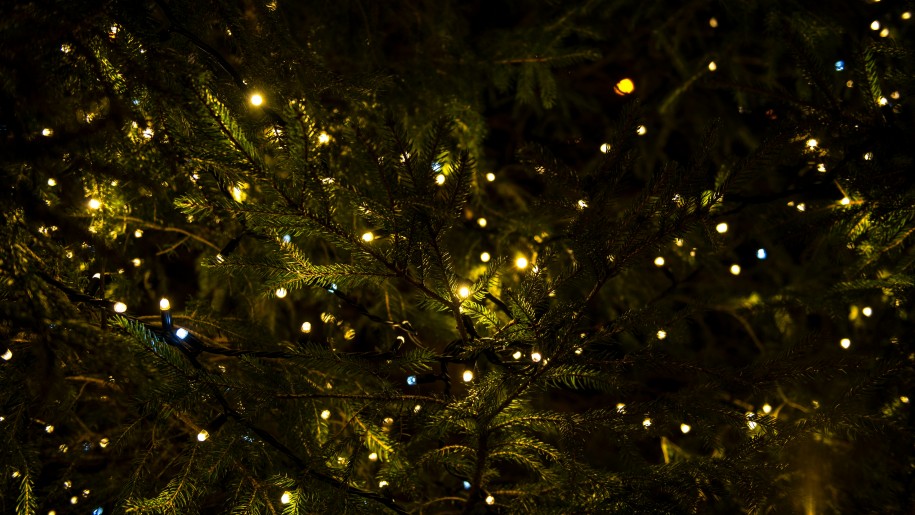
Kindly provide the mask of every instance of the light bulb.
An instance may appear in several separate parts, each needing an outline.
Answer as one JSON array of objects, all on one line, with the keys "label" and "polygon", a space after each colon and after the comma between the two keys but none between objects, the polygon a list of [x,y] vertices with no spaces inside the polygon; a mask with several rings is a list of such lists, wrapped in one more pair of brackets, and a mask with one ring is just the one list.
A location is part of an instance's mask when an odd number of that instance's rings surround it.
[{"label": "light bulb", "polygon": [[636,133],[640,136],[644,136],[647,132],[647,127],[643,125],[639,125],[636,130]]},{"label": "light bulb", "polygon": [[582,210],[588,207],[588,202],[582,199],[583,200],[578,200],[577,205],[578,209]]},{"label": "light bulb", "polygon": [[474,376],[473,371],[469,369],[468,369],[463,372],[462,378],[464,382],[469,382],[473,380]]},{"label": "light bulb", "polygon": [[188,331],[184,328],[178,328],[176,331],[176,335],[179,339],[183,340],[184,339],[189,335]]},{"label": "light bulb", "polygon": [[528,265],[529,264],[528,260],[524,257],[518,257],[515,261],[515,266],[519,269],[525,269]]},{"label": "light bulb", "polygon": [[716,231],[721,234],[727,233],[728,229],[728,224],[724,222],[722,222],[716,225]]},{"label": "light bulb", "polygon": [[126,304],[122,302],[116,302],[113,307],[114,312],[118,313],[122,313],[126,312],[127,308]]},{"label": "light bulb", "polygon": [[280,500],[282,504],[288,504],[291,500],[291,493],[288,491],[284,491],[282,495],[281,496]]},{"label": "light bulb", "polygon": [[762,410],[764,414],[768,414],[771,413],[772,409],[772,406],[769,404],[767,403],[762,406]]},{"label": "light bulb", "polygon": [[845,62],[842,60],[837,60],[834,65],[836,71],[844,71],[845,67]]},{"label": "light bulb", "polygon": [[57,185],[57,183],[56,179],[52,178],[49,178],[47,181],[48,186],[50,186],[52,187]]},{"label": "light bulb", "polygon": [[522,357],[522,355],[521,351],[517,351],[512,354],[513,359],[518,360]]},{"label": "light bulb", "polygon": [[905,404],[908,404],[910,401],[909,397],[907,396],[900,396],[900,401]]},{"label": "light bulb", "polygon": [[470,294],[470,290],[467,286],[463,286],[459,288],[458,292],[458,296],[461,298],[467,298]]},{"label": "light bulb", "polygon": [[840,346],[844,349],[849,349],[851,345],[851,340],[848,338],[844,338],[840,340]]},{"label": "light bulb", "polygon": [[758,249],[756,254],[757,258],[761,260],[765,260],[767,257],[767,253],[765,249],[763,248],[759,248],[761,249]]},{"label": "light bulb", "polygon": [[53,135],[53,130],[49,128],[44,128],[41,133],[43,136],[48,137],[52,135]]},{"label": "light bulb", "polygon": [[901,13],[901,19],[906,20],[908,20],[912,18],[912,13],[908,11]]},{"label": "light bulb", "polygon": [[872,30],[876,31],[880,29],[881,26],[879,21],[875,20],[871,22],[870,26],[871,30]]},{"label": "light bulb", "polygon": [[826,167],[824,163],[819,163],[817,166],[817,171],[821,173],[825,173],[827,171]]},{"label": "light bulb", "polygon": [[840,204],[843,205],[849,205],[851,201],[850,200],[848,197],[844,197],[840,200]]},{"label": "light bulb", "polygon": [[862,309],[862,313],[865,317],[869,317],[872,316],[873,312],[872,308],[870,307],[865,307]]},{"label": "light bulb", "polygon": [[258,93],[254,93],[250,95],[249,100],[252,105],[256,106],[260,106],[263,104],[264,100],[262,95]]},{"label": "light bulb", "polygon": [[685,434],[690,432],[691,428],[691,426],[685,423],[680,424],[680,428],[681,432]]},{"label": "light bulb", "polygon": [[715,62],[713,61],[711,61],[708,65],[708,67],[709,71],[713,71],[713,72],[717,70],[717,66]]},{"label": "light bulb", "polygon": [[93,198],[88,201],[88,207],[93,210],[99,210],[101,206],[101,202],[97,199]]},{"label": "light bulb", "polygon": [[276,289],[275,294],[277,298],[284,298],[287,296],[288,292],[286,289],[281,287],[281,288]]},{"label": "light bulb", "polygon": [[329,143],[330,139],[330,137],[326,132],[322,132],[318,137],[318,140],[319,144],[325,144]]},{"label": "light bulb", "polygon": [[496,177],[495,174],[490,172],[491,173],[487,173],[486,176],[487,181],[492,182],[494,181]]},{"label": "light bulb", "polygon": [[664,266],[665,262],[665,260],[663,257],[659,256],[655,258],[654,263],[656,266],[660,267]]},{"label": "light bulb", "polygon": [[383,488],[389,485],[389,484],[387,481],[383,480],[378,483],[379,488]]},{"label": "light bulb", "polygon": [[197,439],[199,442],[203,442],[207,440],[209,438],[209,434],[207,430],[203,429],[197,435]]},{"label": "light bulb", "polygon": [[495,501],[494,497],[492,495],[488,495],[485,499],[486,504],[489,505],[493,505]]},{"label": "light bulb", "polygon": [[714,17],[713,17],[709,19],[709,26],[712,28],[717,28],[718,26],[718,22],[716,18]]},{"label": "light bulb", "polygon": [[604,153],[608,153],[611,149],[611,145],[608,143],[604,143],[600,145],[600,152]]},{"label": "light bulb", "polygon": [[477,221],[478,225],[482,228],[482,227],[486,227],[488,222],[487,221],[486,219],[481,217]]},{"label": "light bulb", "polygon": [[665,330],[662,329],[657,331],[657,338],[660,340],[662,340],[666,338],[667,336],[667,334]]},{"label": "light bulb", "polygon": [[407,385],[411,386],[415,386],[417,383],[417,376],[413,375],[411,375],[407,377],[406,381]]},{"label": "light bulb", "polygon": [[615,84],[614,91],[616,94],[621,96],[629,94],[633,92],[635,88],[632,80],[628,78],[624,78]]},{"label": "light bulb", "polygon": [[142,262],[143,261],[139,258],[135,258],[132,260],[132,264],[136,267],[137,267],[141,266]]},{"label": "light bulb", "polygon": [[161,310],[165,311],[170,309],[170,303],[168,299],[164,298],[162,298],[159,303],[160,310]]},{"label": "light bulb", "polygon": [[361,239],[365,242],[370,242],[374,240],[374,236],[372,232],[370,231],[362,234]]},{"label": "light bulb", "polygon": [[813,138],[811,138],[807,140],[806,144],[808,148],[816,148],[818,145],[818,140]]},{"label": "light bulb", "polygon": [[535,363],[537,363],[541,361],[542,357],[542,355],[538,352],[533,352],[531,355],[531,360]]},{"label": "light bulb", "polygon": [[74,505],[78,503],[79,499],[77,496],[72,496],[70,499],[70,503]]},{"label": "light bulb", "polygon": [[621,414],[625,414],[625,404],[623,403],[619,403],[616,405],[616,409],[617,413]]},{"label": "light bulb", "polygon": [[8,361],[12,358],[13,354],[11,350],[8,347],[5,352],[1,355],[0,356],[3,360]]},{"label": "light bulb", "polygon": [[111,441],[107,438],[102,438],[99,442],[99,446],[102,448],[106,448],[110,442]]},{"label": "light bulb", "polygon": [[737,264],[732,264],[729,270],[731,274],[736,276],[740,274],[741,270],[741,267]]},{"label": "light bulb", "polygon": [[301,326],[301,331],[304,333],[310,333],[312,329],[312,326],[310,322],[306,321]]},{"label": "light bulb", "polygon": [[645,418],[642,423],[642,424],[645,428],[649,428],[652,424],[652,422],[650,418]]},{"label": "light bulb", "polygon": [[480,260],[485,263],[490,261],[491,257],[491,255],[487,252],[482,252],[480,255]]},{"label": "light bulb", "polygon": [[863,157],[864,159],[868,161],[873,160],[874,154],[871,152],[866,152]]},{"label": "light bulb", "polygon": [[331,412],[330,411],[325,409],[321,412],[320,416],[323,420],[327,420],[330,418],[331,414]]},{"label": "light bulb", "polygon": [[378,457],[377,453],[373,452],[368,455],[368,459],[371,461],[375,461],[379,458]]}]

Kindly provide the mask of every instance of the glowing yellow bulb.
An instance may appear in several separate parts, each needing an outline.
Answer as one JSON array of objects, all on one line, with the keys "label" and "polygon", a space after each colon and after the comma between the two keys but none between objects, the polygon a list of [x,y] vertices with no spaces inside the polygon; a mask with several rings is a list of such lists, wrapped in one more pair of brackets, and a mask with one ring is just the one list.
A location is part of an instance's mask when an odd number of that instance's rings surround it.
[{"label": "glowing yellow bulb", "polygon": [[876,31],[880,29],[881,25],[879,21],[875,20],[870,24],[871,31],[872,30]]},{"label": "glowing yellow bulb", "polygon": [[487,252],[482,252],[480,255],[480,260],[485,263],[490,261],[491,257],[491,255]]},{"label": "glowing yellow bulb", "polygon": [[8,361],[12,358],[13,354],[11,350],[8,348],[0,357],[1,358],[6,361]]},{"label": "glowing yellow bulb", "polygon": [[850,199],[847,197],[845,197],[841,199],[840,203],[843,205],[849,205],[850,203]]},{"label": "glowing yellow bulb", "polygon": [[717,28],[718,26],[718,22],[716,18],[713,17],[709,19],[709,26],[712,28]]},{"label": "glowing yellow bulb", "polygon": [[825,173],[827,170],[825,164],[821,163],[820,162],[817,166],[817,171],[823,173]]},{"label": "glowing yellow bulb", "polygon": [[107,438],[102,438],[99,442],[99,446],[102,448],[106,448],[110,442],[111,441]]},{"label": "glowing yellow bulb", "polygon": [[383,488],[389,485],[389,484],[387,481],[383,480],[378,483],[379,488]]},{"label": "glowing yellow bulb", "polygon": [[723,234],[727,232],[728,230],[728,224],[723,222],[716,225],[716,230],[718,233]]},{"label": "glowing yellow bulb", "polygon": [[250,95],[249,100],[252,105],[256,106],[260,106],[263,104],[264,100],[263,96],[258,93],[254,93]]},{"label": "glowing yellow bulb", "polygon": [[101,202],[97,199],[92,198],[94,199],[90,199],[88,203],[88,207],[93,210],[99,210],[101,206]]},{"label": "glowing yellow bulb", "polygon": [[863,157],[864,159],[868,161],[873,160],[874,155],[873,154],[872,152],[866,152]]},{"label": "glowing yellow bulb", "polygon": [[616,409],[617,413],[621,414],[625,414],[625,404],[623,403],[619,403],[616,405]]},{"label": "glowing yellow bulb", "polygon": [[647,131],[647,127],[643,125],[639,125],[636,130],[637,134],[640,136],[646,135]]},{"label": "glowing yellow bulb", "polygon": [[289,491],[285,491],[281,496],[280,500],[282,504],[288,504],[291,500],[291,494]]},{"label": "glowing yellow bulb", "polygon": [[488,222],[487,221],[486,219],[481,217],[481,218],[478,219],[477,222],[480,227],[486,227]]},{"label": "glowing yellow bulb", "polygon": [[369,231],[362,234],[361,239],[365,242],[370,242],[374,240],[374,234],[370,231]]},{"label": "glowing yellow bulb", "polygon": [[577,202],[578,209],[582,210],[588,207],[588,202],[582,199]]},{"label": "glowing yellow bulb", "polygon": [[79,502],[79,498],[76,496],[72,496],[70,499],[70,503],[74,505],[78,503]]},{"label": "glowing yellow bulb", "polygon": [[437,174],[435,178],[435,180],[436,184],[440,186],[445,184],[446,178],[444,174]]},{"label": "glowing yellow bulb", "polygon": [[604,153],[608,153],[611,149],[611,145],[608,143],[604,143],[600,145],[600,152]]},{"label": "glowing yellow bulb", "polygon": [[321,132],[323,133],[319,134],[318,139],[319,144],[326,144],[330,142],[330,136],[325,132]]},{"label": "glowing yellow bulb", "polygon": [[52,187],[57,185],[57,181],[53,178],[49,178],[47,181],[48,186],[50,186]]},{"label": "glowing yellow bulb", "polygon": [[807,140],[806,144],[808,148],[816,148],[819,144],[818,140],[814,139],[815,138],[811,138]]},{"label": "glowing yellow bulb", "polygon": [[862,309],[862,313],[865,317],[869,317],[872,316],[873,312],[872,308],[870,307],[865,307]]},{"label": "glowing yellow bulb", "polygon": [[164,298],[162,298],[159,303],[159,305],[160,309],[164,311],[170,309],[170,303],[168,299]]},{"label": "glowing yellow bulb", "polygon": [[320,417],[324,420],[328,420],[330,418],[331,414],[331,412],[330,411],[325,409],[320,413]]},{"label": "glowing yellow bulb", "polygon": [[136,231],[135,229],[134,236],[136,238],[140,238],[143,236],[143,232],[141,229],[137,229]]},{"label": "glowing yellow bulb", "polygon": [[772,406],[767,403],[762,406],[762,410],[764,414],[770,414],[773,408],[772,407]]},{"label": "glowing yellow bulb", "polygon": [[650,418],[645,418],[642,423],[642,424],[645,428],[649,428],[652,424],[652,422]]},{"label": "glowing yellow bulb", "polygon": [[458,292],[458,296],[461,298],[467,298],[470,294],[470,290],[467,286],[463,286],[459,288]]},{"label": "glowing yellow bulb", "polygon": [[126,312],[127,308],[126,304],[122,302],[118,302],[114,304],[113,309],[116,313],[122,313]]},{"label": "glowing yellow bulb", "polygon": [[378,454],[374,452],[373,452],[368,455],[368,459],[371,461],[376,461],[378,458]]},{"label": "glowing yellow bulb", "polygon": [[660,267],[664,266],[665,262],[666,262],[664,258],[661,256],[659,256],[655,258],[654,263],[656,266]]},{"label": "glowing yellow bulb", "polygon": [[737,264],[732,264],[729,270],[731,274],[736,276],[740,274],[741,272],[741,267]]},{"label": "glowing yellow bulb", "polygon": [[275,295],[279,298],[284,298],[286,297],[288,293],[286,289],[281,287],[275,290]]},{"label": "glowing yellow bulb", "polygon": [[657,338],[660,340],[662,340],[666,338],[667,336],[667,334],[665,330],[662,329],[657,331]]},{"label": "glowing yellow bulb", "polygon": [[674,242],[677,247],[682,247],[684,244],[684,240],[681,238],[675,238]]},{"label": "glowing yellow bulb", "polygon": [[882,106],[886,106],[888,104],[888,100],[886,97],[882,97],[882,96],[877,100],[878,105]]},{"label": "glowing yellow bulb", "polygon": [[137,267],[141,266],[142,262],[143,261],[139,258],[135,258],[132,260],[132,264],[136,267]]},{"label": "glowing yellow bulb", "polygon": [[41,133],[44,136],[48,137],[52,135],[53,134],[53,130],[49,128],[44,128]]},{"label": "glowing yellow bulb", "polygon": [[462,377],[463,381],[466,382],[470,382],[474,379],[474,374],[472,370],[468,369],[463,372]]},{"label": "glowing yellow bulb", "polygon": [[522,355],[521,351],[517,351],[512,354],[513,359],[518,360],[522,357]]},{"label": "glowing yellow bulb", "polygon": [[713,61],[711,61],[708,65],[708,69],[713,72],[717,70],[717,66],[715,62]]},{"label": "glowing yellow bulb", "polygon": [[485,503],[488,505],[493,505],[495,501],[494,497],[492,495],[488,495],[485,499]]},{"label": "glowing yellow bulb", "polygon": [[311,332],[312,328],[312,326],[310,322],[306,321],[301,326],[301,331],[306,334]]},{"label": "glowing yellow bulb", "polygon": [[844,338],[840,340],[840,345],[843,349],[847,349],[850,348],[851,344],[851,340],[848,338]]},{"label": "glowing yellow bulb", "polygon": [[905,404],[908,404],[910,401],[909,397],[905,396],[900,396],[900,401]]},{"label": "glowing yellow bulb", "polygon": [[516,268],[521,269],[525,269],[528,265],[529,264],[528,260],[524,257],[519,257],[515,260],[515,264]]},{"label": "glowing yellow bulb", "polygon": [[233,186],[231,190],[231,194],[233,198],[236,202],[242,202],[246,199],[247,195],[243,187]]},{"label": "glowing yellow bulb", "polygon": [[47,425],[45,428],[46,433],[53,433],[55,428],[54,427],[53,425]]},{"label": "glowing yellow bulb", "polygon": [[531,360],[535,363],[539,363],[542,359],[542,355],[538,352],[533,352],[531,355]]},{"label": "glowing yellow bulb", "polygon": [[495,174],[490,172],[491,173],[487,173],[486,176],[487,181],[492,182],[494,181],[496,177]]},{"label": "glowing yellow bulb", "polygon": [[685,434],[690,432],[691,428],[691,426],[685,423],[680,424],[680,428],[681,432]]},{"label": "glowing yellow bulb", "polygon": [[210,436],[207,430],[206,431],[205,429],[200,431],[197,435],[197,439],[199,442],[203,442],[207,440]]},{"label": "glowing yellow bulb", "polygon": [[614,90],[616,94],[621,96],[629,94],[633,92],[635,88],[634,83],[631,79],[625,78],[616,83]]},{"label": "glowing yellow bulb", "polygon": [[912,15],[912,13],[907,11],[901,14],[901,19],[906,20],[907,20],[911,19]]},{"label": "glowing yellow bulb", "polygon": [[805,203],[798,203],[796,207],[798,211],[803,212],[807,211],[806,210],[806,206]]}]

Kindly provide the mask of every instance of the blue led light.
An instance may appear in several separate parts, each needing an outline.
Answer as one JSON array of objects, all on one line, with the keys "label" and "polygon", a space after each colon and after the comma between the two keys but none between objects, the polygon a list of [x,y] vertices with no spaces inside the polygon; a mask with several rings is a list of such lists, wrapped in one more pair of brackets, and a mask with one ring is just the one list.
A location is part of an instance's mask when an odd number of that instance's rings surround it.
[{"label": "blue led light", "polygon": [[102,507],[97,507],[97,508],[93,510],[92,515],[102,515],[104,511]]},{"label": "blue led light", "polygon": [[758,248],[756,255],[758,259],[763,260],[767,258],[767,253],[765,249],[764,248],[760,248],[759,250]]},{"label": "blue led light", "polygon": [[845,68],[845,64],[843,60],[839,60],[835,62],[835,67],[836,71],[843,71]]},{"label": "blue led light", "polygon": [[434,161],[431,166],[433,171],[437,172],[441,170],[443,167],[443,166],[440,162]]},{"label": "blue led light", "polygon": [[409,386],[415,386],[417,383],[417,378],[415,375],[411,375],[407,377],[406,381]]},{"label": "blue led light", "polygon": [[464,482],[463,480],[463,486],[465,490],[469,490],[471,487],[472,486],[470,482],[465,480]]},{"label": "blue led light", "polygon": [[287,234],[282,237],[283,242],[287,243],[291,242],[291,236],[288,234]]}]

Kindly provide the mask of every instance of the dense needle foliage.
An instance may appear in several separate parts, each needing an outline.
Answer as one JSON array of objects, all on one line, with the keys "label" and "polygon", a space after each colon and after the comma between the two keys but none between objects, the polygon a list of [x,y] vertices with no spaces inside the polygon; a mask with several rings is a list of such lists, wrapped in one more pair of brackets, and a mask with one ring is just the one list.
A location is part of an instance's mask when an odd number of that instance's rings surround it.
[{"label": "dense needle foliage", "polygon": [[895,2],[533,1],[191,0],[15,1],[0,18],[0,172],[4,178],[0,264],[0,512],[45,513],[911,513],[915,508],[912,306],[915,224],[912,14]]}]

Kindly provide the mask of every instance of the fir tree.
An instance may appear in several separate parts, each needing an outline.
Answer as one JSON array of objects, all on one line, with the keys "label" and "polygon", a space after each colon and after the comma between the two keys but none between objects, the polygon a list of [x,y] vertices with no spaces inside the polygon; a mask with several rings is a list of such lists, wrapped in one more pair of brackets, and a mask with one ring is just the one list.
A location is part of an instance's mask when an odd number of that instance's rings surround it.
[{"label": "fir tree", "polygon": [[318,2],[46,1],[14,4],[0,21],[0,169],[6,182],[0,254],[0,431],[1,511],[32,513],[911,513],[915,508],[911,300],[915,259],[915,190],[911,174],[915,82],[910,11],[888,2],[634,2]]}]

